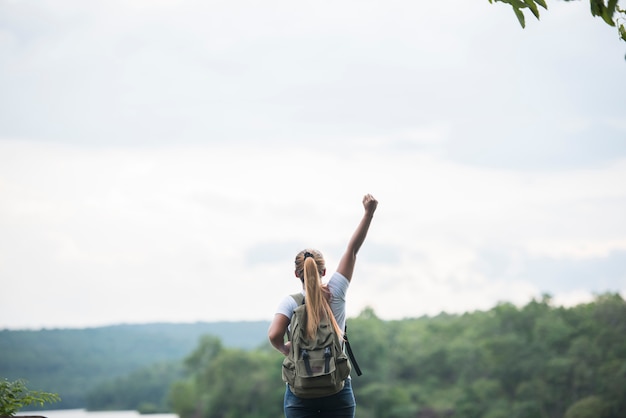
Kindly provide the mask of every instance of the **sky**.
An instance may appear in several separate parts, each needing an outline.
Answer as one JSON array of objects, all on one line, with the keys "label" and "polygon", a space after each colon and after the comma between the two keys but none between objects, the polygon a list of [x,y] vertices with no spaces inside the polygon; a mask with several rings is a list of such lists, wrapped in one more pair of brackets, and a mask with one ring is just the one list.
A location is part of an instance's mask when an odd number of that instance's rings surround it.
[{"label": "sky", "polygon": [[498,303],[525,304],[548,293],[556,307],[584,303],[605,292],[626,293],[626,47],[612,28],[590,15],[588,3],[554,1],[522,30],[510,6],[485,0],[434,2],[399,0],[291,1],[61,0],[0,0],[0,329],[80,328],[124,323],[270,320],[281,298],[300,289],[293,272],[293,257],[306,246],[321,250],[332,273],[362,215],[362,196],[371,192],[380,203],[360,254],[346,303],[349,317],[369,307],[384,320],[491,309]]}]

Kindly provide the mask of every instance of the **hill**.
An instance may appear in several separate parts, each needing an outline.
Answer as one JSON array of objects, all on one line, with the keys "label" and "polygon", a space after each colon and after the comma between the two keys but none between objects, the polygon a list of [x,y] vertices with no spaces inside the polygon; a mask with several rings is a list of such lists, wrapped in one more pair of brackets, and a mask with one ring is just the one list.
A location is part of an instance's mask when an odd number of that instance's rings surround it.
[{"label": "hill", "polygon": [[12,380],[19,378],[25,379],[30,389],[58,393],[63,401],[50,406],[61,409],[86,407],[86,395],[92,389],[108,381],[128,375],[140,369],[160,363],[179,362],[192,352],[203,334],[217,336],[226,347],[239,348],[248,350],[256,348],[266,343],[266,335],[269,322],[265,321],[248,322],[202,322],[190,324],[170,324],[162,323],[131,325],[127,324],[93,328],[77,329],[9,330],[0,330],[0,377]]}]

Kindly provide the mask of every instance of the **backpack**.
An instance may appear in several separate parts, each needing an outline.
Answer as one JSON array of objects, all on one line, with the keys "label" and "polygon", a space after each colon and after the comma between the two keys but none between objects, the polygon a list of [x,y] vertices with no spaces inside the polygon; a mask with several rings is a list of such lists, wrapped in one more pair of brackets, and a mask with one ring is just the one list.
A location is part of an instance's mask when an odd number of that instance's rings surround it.
[{"label": "backpack", "polygon": [[306,333],[306,325],[307,317],[304,296],[300,294],[291,295],[298,304],[291,319],[291,331],[289,337],[291,344],[290,352],[283,361],[282,374],[283,381],[289,384],[291,391],[297,396],[303,398],[316,398],[335,394],[343,389],[345,379],[349,376],[351,368],[348,358],[344,352],[342,342],[328,319],[322,319],[319,326],[315,340],[308,340]]}]

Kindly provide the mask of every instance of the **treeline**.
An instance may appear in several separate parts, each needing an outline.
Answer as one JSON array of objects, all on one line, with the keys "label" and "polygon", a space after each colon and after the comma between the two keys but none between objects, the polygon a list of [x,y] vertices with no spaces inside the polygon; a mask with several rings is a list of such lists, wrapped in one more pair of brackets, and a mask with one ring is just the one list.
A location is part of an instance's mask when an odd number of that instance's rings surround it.
[{"label": "treeline", "polygon": [[[504,302],[488,311],[389,321],[379,319],[371,309],[364,310],[358,317],[349,319],[349,336],[364,376],[353,376],[358,418],[626,418],[626,303],[618,293],[596,296],[594,302],[569,308],[554,307],[547,295],[520,308]],[[145,412],[175,411],[182,418],[277,418],[281,416],[284,388],[281,378],[282,356],[270,347],[265,336],[268,323],[259,326],[256,348],[230,346],[218,335],[204,335],[176,359],[155,361],[153,356],[146,363],[127,372],[101,381],[89,388],[80,407],[91,409],[135,409]],[[151,347],[137,346],[108,354],[120,357],[150,356]],[[62,388],[49,386],[40,389],[63,394]],[[48,373],[56,373],[47,362]],[[107,363],[101,363],[101,370],[107,369]]]},{"label": "treeline", "polygon": [[168,396],[173,384],[178,380],[184,377],[183,365],[181,361],[172,362],[160,363],[137,370],[128,375],[104,382],[89,391],[86,396],[86,407],[90,410],[136,410],[144,414],[171,412]]},{"label": "treeline", "polygon": [[[614,418],[626,417],[626,303],[617,293],[598,296],[594,302],[570,308],[552,307],[548,295],[521,308],[503,302],[489,311],[394,321],[379,320],[372,310],[365,310],[359,317],[349,320],[349,335],[364,373],[362,377],[353,377],[353,385],[357,399],[357,415],[361,418]],[[281,416],[284,387],[280,379],[281,355],[266,347],[251,351],[225,348],[217,338],[205,337],[185,361],[185,377],[173,384],[169,396],[169,404],[181,418],[236,418],[241,417],[276,418]]]},{"label": "treeline", "polygon": [[[202,335],[211,334],[219,337],[226,346],[247,349],[256,348],[264,342],[269,321],[253,321],[249,322],[225,322],[181,324],[152,324],[120,325],[82,329],[10,330],[0,330],[0,377],[11,380],[25,379],[30,389],[58,393],[62,402],[51,404],[45,408],[65,409],[84,408],[91,404],[96,405],[100,409],[116,409],[122,406],[132,405],[134,410],[138,403],[134,400],[139,399],[147,411],[154,408],[169,409],[165,404],[170,383],[180,376],[183,358],[193,350]],[[130,389],[128,396],[122,396],[116,388]],[[135,390],[136,380],[140,382]]]}]

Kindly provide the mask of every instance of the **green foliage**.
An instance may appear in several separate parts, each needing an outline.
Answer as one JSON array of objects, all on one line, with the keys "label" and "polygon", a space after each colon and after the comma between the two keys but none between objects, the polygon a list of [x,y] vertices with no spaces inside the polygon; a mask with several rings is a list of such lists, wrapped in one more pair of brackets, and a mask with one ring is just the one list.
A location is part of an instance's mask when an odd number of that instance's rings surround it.
[{"label": "green foliage", "polygon": [[[481,418],[623,418],[626,404],[626,303],[619,294],[597,295],[593,302],[567,308],[553,306],[548,295],[520,307],[504,302],[487,311],[453,315],[443,313],[437,316],[388,321],[378,318],[370,307],[348,321],[350,339],[364,374],[352,379],[360,418],[442,418],[446,417]],[[153,412],[170,408],[182,418],[225,418],[232,417],[275,418],[282,416],[284,385],[281,379],[281,364],[283,357],[266,343],[253,350],[229,347],[217,336],[206,335],[196,340],[197,345],[178,359],[170,362],[151,363],[109,380],[90,392],[90,399],[98,400],[98,409],[127,408]],[[138,352],[116,351],[117,362],[126,362],[123,356],[136,357]],[[150,357],[145,347],[139,346],[138,353]],[[262,324],[259,332],[266,334],[268,324]]]},{"label": "green foliage", "polygon": [[13,381],[6,380],[0,381],[0,416],[13,416],[23,408],[29,405],[35,404],[42,406],[46,403],[51,403],[60,401],[60,397],[54,393],[29,390],[26,386],[25,381],[20,379]]},{"label": "green foliage", "polygon": [[[202,335],[210,334],[218,336],[227,346],[249,349],[255,348],[266,340],[268,321],[252,321],[248,322],[218,322],[210,323],[122,325],[83,329],[57,329],[34,331],[0,330],[0,375],[10,379],[25,378],[34,388],[49,388],[61,396],[63,400],[51,406],[55,409],[71,409],[88,407],[88,395],[108,384],[110,389],[114,389],[112,382],[144,368],[172,361],[180,362],[195,346]],[[115,395],[115,402],[119,402],[122,395]],[[33,404],[28,410],[41,409]],[[100,409],[101,402],[96,403]]]},{"label": "green foliage", "polygon": [[525,16],[523,12],[524,9],[529,9],[538,20],[540,16],[539,10],[539,6],[547,10],[547,3],[543,0],[489,0],[490,4],[494,1],[510,4],[521,26],[525,28]]},{"label": "green foliage", "polygon": [[185,360],[188,376],[172,385],[169,397],[173,409],[181,418],[198,417],[238,418],[243,416],[255,418],[270,417],[279,417],[282,413],[282,399],[284,388],[281,381],[281,371],[282,355],[268,349],[261,349],[254,351],[246,351],[239,349],[225,349],[217,338],[205,337],[200,341],[199,345]]},{"label": "green foliage", "polygon": [[608,411],[608,407],[605,401],[600,396],[590,396],[580,400],[569,407],[565,413],[564,418],[602,418],[607,416]]},{"label": "green foliage", "polygon": [[[622,418],[625,409],[626,374],[626,303],[618,294],[598,295],[594,302],[570,308],[552,307],[549,295],[519,308],[505,302],[488,311],[393,321],[381,321],[369,307],[357,317],[349,320],[349,336],[365,375],[352,378],[360,418],[432,417],[495,418],[561,418],[568,414],[567,418]],[[182,418],[198,417],[205,418],[245,416],[274,418],[280,416],[284,386],[280,378],[281,355],[264,349],[248,352],[221,347],[218,341],[207,339],[187,358],[188,376],[171,388],[170,397],[175,412]]]},{"label": "green foliage", "polygon": [[191,379],[184,380],[181,380],[173,383],[168,394],[168,402],[171,406],[173,411],[177,411],[180,417],[187,417],[194,416],[195,412],[199,406],[200,393],[197,391],[197,387],[195,381]]},{"label": "green foliage", "polygon": [[[623,25],[626,20],[626,10],[619,7],[618,0],[590,0],[590,8],[592,16],[599,17],[608,25],[617,28],[619,38],[626,42],[626,27]],[[524,11],[529,10],[536,19],[540,19],[539,6],[547,10],[547,3],[543,0],[489,0],[489,3],[498,2],[510,4],[521,26],[524,28],[526,23]]]},{"label": "green foliage", "polygon": [[171,385],[183,376],[183,367],[180,361],[174,362],[160,363],[141,368],[125,376],[110,380],[97,386],[87,394],[87,410],[137,410],[143,413],[168,413],[171,409],[167,402],[167,396]]}]

